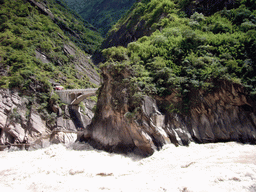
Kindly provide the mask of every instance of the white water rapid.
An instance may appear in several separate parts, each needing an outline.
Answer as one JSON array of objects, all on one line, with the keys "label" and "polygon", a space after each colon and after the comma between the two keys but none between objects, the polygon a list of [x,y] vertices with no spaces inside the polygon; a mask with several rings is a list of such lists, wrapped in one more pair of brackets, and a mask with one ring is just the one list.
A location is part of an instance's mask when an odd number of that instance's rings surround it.
[{"label": "white water rapid", "polygon": [[93,149],[84,144],[75,144],[75,150],[68,149],[62,145],[53,145],[47,148],[34,151],[16,151],[12,152],[0,151],[0,192],[7,192],[27,191],[34,192],[84,192],[89,191],[138,192],[142,191],[148,192],[152,191],[189,192],[256,192],[256,146],[239,144],[234,142],[227,143],[203,144],[200,145],[192,143],[189,147],[176,147],[173,145],[167,145],[160,151],[156,152],[150,157],[142,159],[131,156],[127,156],[115,154],[111,154]]}]

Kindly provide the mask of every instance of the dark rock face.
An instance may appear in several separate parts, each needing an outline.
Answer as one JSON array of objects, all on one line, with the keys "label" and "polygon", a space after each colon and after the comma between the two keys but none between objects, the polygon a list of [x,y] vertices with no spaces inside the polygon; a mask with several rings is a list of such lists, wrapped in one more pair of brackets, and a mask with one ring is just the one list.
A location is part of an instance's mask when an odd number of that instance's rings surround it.
[{"label": "dark rock face", "polygon": [[211,15],[218,11],[222,10],[225,8],[230,9],[235,7],[235,0],[217,0],[219,1],[213,0],[195,0],[197,1],[192,1],[185,7],[185,11],[187,15],[191,15],[195,12],[203,13],[205,15]]},{"label": "dark rock face", "polygon": [[134,92],[132,90],[131,85],[124,81],[129,75],[129,71],[122,71],[119,75],[115,70],[105,68],[103,71],[104,82],[101,88],[97,105],[97,111],[91,125],[89,125],[84,136],[86,140],[95,147],[109,151],[124,152],[128,152],[132,151],[146,156],[152,154],[156,149],[160,149],[165,143],[173,143],[176,145],[188,145],[192,140],[199,143],[232,141],[236,141],[246,143],[256,143],[256,119],[254,107],[254,103],[250,100],[242,86],[225,81],[216,82],[216,89],[208,93],[202,90],[193,92],[188,96],[191,101],[188,113],[177,113],[161,110],[163,105],[167,105],[171,103],[175,105],[178,103],[184,104],[183,98],[178,98],[175,92],[171,95],[165,98],[153,98],[148,96],[144,96],[139,104],[134,105],[133,96]]},{"label": "dark rock face", "polygon": [[256,118],[254,109],[254,103],[247,97],[244,89],[241,85],[235,84],[226,81],[218,82],[218,87],[210,93],[205,93],[202,91],[190,94],[190,99],[198,98],[197,103],[192,103],[193,106],[190,107],[189,115],[178,117],[177,113],[175,119],[175,114],[170,115],[166,125],[172,127],[173,131],[180,127],[186,132],[191,135],[191,138],[195,141],[201,143],[225,141],[236,141],[246,143],[256,143],[256,128],[255,124]]},{"label": "dark rock face", "polygon": [[[107,73],[107,70],[103,70],[103,74],[104,82],[101,88],[98,102],[97,107],[96,113],[91,125],[87,129],[85,136],[84,134],[85,139],[89,141],[89,143],[95,147],[109,151],[122,152],[136,151],[138,153],[145,155],[152,154],[154,150],[152,147],[155,146],[149,134],[153,134],[154,131],[159,132],[158,130],[153,128],[153,123],[147,122],[148,120],[147,114],[141,113],[140,119],[142,122],[133,121],[132,113],[130,113],[128,107],[130,102],[132,102],[132,98],[128,95],[131,95],[132,91],[125,83],[122,83],[122,80],[130,74],[127,73],[123,75],[120,74],[114,81],[112,74]],[[164,143],[164,137],[160,134],[156,133],[155,136],[158,135],[160,140]],[[143,122],[148,130],[142,128]],[[117,73],[114,70],[113,73]]]}]

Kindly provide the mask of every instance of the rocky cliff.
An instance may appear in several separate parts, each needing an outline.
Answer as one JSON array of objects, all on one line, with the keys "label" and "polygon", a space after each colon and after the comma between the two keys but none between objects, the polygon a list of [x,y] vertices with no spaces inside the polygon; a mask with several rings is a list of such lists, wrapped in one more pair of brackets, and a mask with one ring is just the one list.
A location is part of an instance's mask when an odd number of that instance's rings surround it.
[{"label": "rocky cliff", "polygon": [[60,107],[56,106],[52,106],[52,110],[57,112],[57,115],[53,113],[47,116],[42,115],[42,112],[38,112],[40,108],[40,104],[38,102],[36,97],[34,98],[26,96],[20,97],[18,90],[9,90],[1,89],[0,92],[0,150],[4,149],[7,147],[11,148],[16,147],[20,148],[24,147],[32,149],[35,149],[48,146],[52,143],[63,143],[68,145],[73,143],[79,139],[82,129],[90,123],[94,114],[92,111],[95,102],[90,100],[84,100],[83,103],[84,106],[82,111],[79,106],[66,106]]},{"label": "rocky cliff", "polygon": [[[135,93],[140,91],[131,83],[128,80],[132,72],[130,70],[124,69],[118,72],[114,67],[108,66],[103,69],[103,78],[104,82],[100,91],[96,115],[91,124],[84,135],[84,139],[88,141],[95,147],[109,151],[124,152],[134,152],[143,155],[151,155],[156,149],[160,149],[165,143],[173,143],[176,145],[188,145],[192,140],[199,143],[232,141],[236,141],[246,143],[256,143],[256,127],[255,104],[247,95],[246,91],[241,85],[228,82],[223,80],[214,82],[217,87],[209,91],[192,91],[186,98],[190,103],[185,111],[186,102],[184,97],[178,95],[175,91],[170,95],[165,97],[153,96],[138,96]],[[167,110],[169,105],[173,106],[172,109]]]},{"label": "rocky cliff", "polygon": [[22,98],[19,96],[17,91],[2,90],[0,92],[0,143],[1,145],[17,143],[31,143],[37,140],[38,138],[43,137],[48,134],[49,130],[46,125],[46,122],[41,119],[39,115],[35,110],[36,106],[32,105],[32,101],[27,98]]},{"label": "rocky cliff", "polygon": [[[92,52],[98,42],[100,35],[95,31],[90,29],[91,25],[79,19],[77,15],[72,13],[61,1],[40,1],[28,0],[6,1],[4,0],[0,2],[1,6],[0,32],[1,30],[0,44],[0,149],[12,146],[41,147],[47,146],[51,143],[57,143],[61,142],[66,143],[74,142],[77,138],[79,128],[87,127],[93,115],[90,108],[88,108],[82,104],[84,110],[88,111],[83,113],[78,105],[72,109],[61,102],[57,94],[54,94],[53,89],[56,85],[60,85],[68,89],[93,87],[97,87],[100,82],[100,78],[96,68],[92,63],[90,59],[90,55],[83,51]],[[17,42],[20,46],[14,46]],[[13,30],[16,26],[18,30]]]}]

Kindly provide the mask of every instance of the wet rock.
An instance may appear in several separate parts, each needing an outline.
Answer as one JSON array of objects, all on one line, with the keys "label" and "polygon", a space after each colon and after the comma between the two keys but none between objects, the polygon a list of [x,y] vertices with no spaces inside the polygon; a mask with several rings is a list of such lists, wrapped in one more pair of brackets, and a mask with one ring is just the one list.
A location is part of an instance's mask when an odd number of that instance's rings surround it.
[{"label": "wet rock", "polygon": [[6,128],[6,132],[11,135],[13,135],[11,136],[16,139],[14,140],[19,143],[23,142],[25,138],[25,131],[21,126],[20,124],[17,124],[13,125],[8,126],[7,130]]},{"label": "wet rock", "polygon": [[[57,143],[61,143],[65,144],[70,145],[74,144],[78,139],[78,142],[82,136],[83,138],[83,132],[87,132],[89,136],[89,133],[87,129],[84,129],[91,123],[93,116],[94,118],[94,114],[92,111],[93,107],[94,109],[95,101],[88,100],[84,100],[83,103],[83,110],[79,105],[75,105],[65,106],[63,109],[59,108],[58,111],[63,111],[63,113],[59,112],[57,117],[56,124],[56,128],[53,128],[50,142],[55,144]],[[85,135],[87,138],[86,134]]]}]

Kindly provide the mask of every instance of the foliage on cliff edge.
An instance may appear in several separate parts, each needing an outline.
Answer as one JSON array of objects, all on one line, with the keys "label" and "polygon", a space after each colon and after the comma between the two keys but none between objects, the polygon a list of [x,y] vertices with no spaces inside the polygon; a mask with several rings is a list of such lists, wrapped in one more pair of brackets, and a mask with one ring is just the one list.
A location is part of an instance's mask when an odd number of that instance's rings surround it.
[{"label": "foliage on cliff edge", "polygon": [[[155,31],[152,35],[142,37],[136,41],[128,44],[127,48],[121,47],[111,47],[102,51],[108,61],[103,65],[108,65],[108,63],[121,63],[121,65],[128,65],[136,72],[132,79],[145,93],[161,96],[167,96],[177,91],[184,100],[192,90],[210,90],[217,87],[214,82],[221,80],[226,80],[244,85],[253,97],[256,93],[255,76],[256,56],[256,17],[255,2],[250,1],[250,7],[247,1],[241,1],[236,4],[237,7],[229,10],[225,9],[210,16],[205,16],[201,13],[195,12],[189,18],[182,9],[181,5],[177,1],[163,0],[160,1],[152,0],[150,1],[140,1],[128,17],[122,19],[117,25],[118,26],[128,20],[132,27],[137,27],[132,25],[134,17],[138,14],[141,16],[135,19],[143,18]],[[164,13],[164,16],[159,21],[153,19]]]},{"label": "foliage on cliff edge", "polygon": [[[1,8],[0,13],[0,88],[11,89],[18,89],[21,95],[27,95],[37,98],[40,105],[40,110],[49,109],[49,99],[55,102],[59,99],[56,94],[51,96],[52,86],[51,82],[58,82],[66,88],[78,88],[95,87],[96,85],[92,83],[87,75],[78,70],[76,64],[85,65],[81,67],[86,69],[86,63],[91,66],[89,59],[89,55],[77,47],[75,42],[72,43],[72,39],[68,33],[60,26],[59,22],[62,21],[62,25],[66,25],[65,29],[81,30],[77,35],[83,36],[79,40],[88,39],[80,47],[86,46],[89,52],[93,52],[98,41],[91,36],[97,37],[97,33],[85,27],[74,17],[59,3],[57,7],[57,1],[46,1],[42,5],[46,6],[49,12],[54,13],[55,20],[45,14],[37,7],[27,1],[19,0],[1,0],[0,3]],[[93,72],[97,75],[93,67],[91,67]],[[81,58],[83,63],[77,62]],[[69,53],[70,49],[73,53]]]},{"label": "foliage on cliff edge", "polygon": [[[92,85],[87,78],[79,81],[75,78],[77,72],[73,65],[69,65],[74,62],[75,56],[65,53],[65,46],[71,46],[78,52],[85,54],[74,45],[70,44],[70,39],[66,36],[64,31],[47,16],[40,13],[38,9],[27,2],[20,0],[16,1],[1,1],[0,21],[0,55],[1,71],[0,86],[3,88],[11,88],[18,87],[23,90],[26,90],[34,84],[42,85],[41,91],[49,90],[50,84],[47,80],[52,79],[63,82],[65,87],[74,83],[74,87],[87,87]],[[40,59],[36,58],[36,51],[40,53],[47,61],[43,63]]]}]

